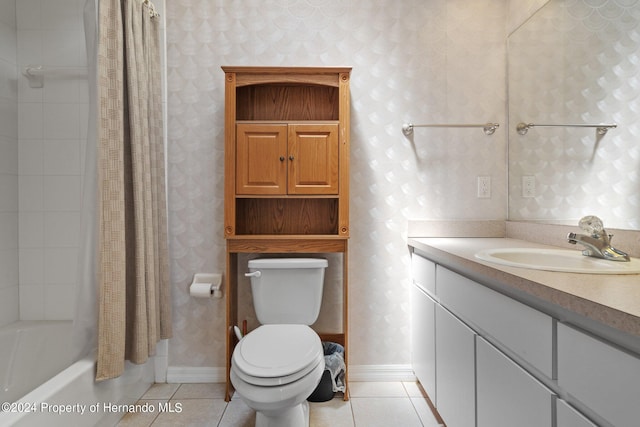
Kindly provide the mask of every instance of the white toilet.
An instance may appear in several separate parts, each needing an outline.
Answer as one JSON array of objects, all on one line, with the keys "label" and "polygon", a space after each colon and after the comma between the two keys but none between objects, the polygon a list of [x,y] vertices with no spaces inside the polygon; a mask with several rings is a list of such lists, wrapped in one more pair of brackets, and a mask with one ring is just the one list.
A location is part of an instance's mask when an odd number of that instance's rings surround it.
[{"label": "white toilet", "polygon": [[247,405],[256,411],[256,427],[309,427],[309,412],[307,398],[319,383],[325,367],[323,350],[319,335],[308,326],[315,322],[319,314],[322,299],[324,271],[328,264],[327,260],[310,258],[251,259],[248,264],[252,290],[254,306],[260,326],[242,338],[235,348],[232,357],[230,379],[238,394]]}]

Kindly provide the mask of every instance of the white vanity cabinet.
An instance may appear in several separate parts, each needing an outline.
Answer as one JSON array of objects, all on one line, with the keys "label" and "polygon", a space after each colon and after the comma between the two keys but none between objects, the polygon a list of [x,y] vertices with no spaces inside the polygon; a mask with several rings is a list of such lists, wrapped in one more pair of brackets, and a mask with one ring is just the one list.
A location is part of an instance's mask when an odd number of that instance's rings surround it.
[{"label": "white vanity cabinet", "polygon": [[558,323],[558,385],[566,392],[616,427],[637,427],[640,423],[640,361],[638,357],[572,327]]},{"label": "white vanity cabinet", "polygon": [[475,425],[475,399],[476,395],[475,382],[475,333],[447,310],[440,305],[436,305],[435,311],[436,315],[436,387],[437,393],[435,404],[447,427],[466,427]]},{"label": "white vanity cabinet", "polygon": [[554,394],[509,358],[482,338],[478,336],[476,350],[477,376],[477,427],[551,427],[553,423],[553,417],[552,413]]},{"label": "white vanity cabinet", "polygon": [[[640,427],[640,358],[638,337],[632,334],[627,335],[624,328],[613,330],[614,324],[596,323],[598,319],[586,317],[546,295],[537,286],[553,288],[547,273],[543,279],[530,279],[511,271],[507,273],[473,264],[467,251],[458,250],[459,241],[449,245],[435,241],[432,246],[419,241],[413,252],[414,287],[420,285],[428,304],[414,305],[414,319],[422,329],[414,330],[414,341],[424,346],[414,353],[416,367],[429,365],[429,375],[416,368],[416,377],[422,382],[424,377],[432,380],[435,365],[435,387],[430,383],[428,392],[447,427]],[[575,279],[571,276],[557,276],[559,284]],[[522,285],[533,286],[538,291],[530,294],[522,289]],[[600,289],[605,292],[614,280],[610,277]],[[562,297],[574,298],[570,292]],[[628,286],[629,280],[619,279]],[[430,326],[425,318],[434,321]]]},{"label": "white vanity cabinet", "polygon": [[546,376],[552,378],[552,367],[553,319],[549,316],[497,292],[492,290],[441,266],[437,266],[437,295],[443,305],[484,335],[491,337],[526,362]]},{"label": "white vanity cabinet", "polygon": [[411,334],[412,339],[411,356],[414,373],[433,402],[436,398],[435,343],[435,308],[436,304],[426,291],[430,290],[431,294],[435,294],[435,264],[413,253],[412,260],[412,271],[413,283],[411,287],[411,305],[412,309]]}]

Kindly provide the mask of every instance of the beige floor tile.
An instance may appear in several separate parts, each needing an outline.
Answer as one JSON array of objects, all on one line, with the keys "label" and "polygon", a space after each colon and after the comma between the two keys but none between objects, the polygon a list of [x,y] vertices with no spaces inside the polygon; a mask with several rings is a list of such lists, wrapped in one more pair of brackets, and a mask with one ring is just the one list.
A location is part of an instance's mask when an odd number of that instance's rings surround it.
[{"label": "beige floor tile", "polygon": [[171,399],[176,391],[180,386],[180,384],[156,383],[151,386],[147,392],[143,395],[141,399],[147,399],[145,400],[154,399],[162,399],[166,400]]},{"label": "beige floor tile", "polygon": [[147,412],[140,411],[138,412],[130,412],[125,414],[118,423],[117,427],[149,427],[159,414],[159,404],[168,401],[166,400],[140,400],[136,403],[142,405],[147,402],[155,410]]},{"label": "beige floor tile", "polygon": [[327,426],[336,427],[354,427],[354,422],[350,401],[344,401],[341,396],[326,402],[310,402],[310,427],[323,427]]},{"label": "beige floor tile", "polygon": [[402,383],[400,382],[350,382],[349,387],[350,397],[408,397],[407,393]]},{"label": "beige floor tile", "polygon": [[221,420],[219,427],[255,427],[255,412],[250,408],[238,397],[234,395],[234,398],[229,402]]},{"label": "beige floor tile", "polygon": [[426,400],[426,399],[418,397],[412,397],[411,400],[415,409],[419,416],[424,426],[425,427],[440,427],[441,425],[437,421]]},{"label": "beige floor tile", "polygon": [[192,383],[190,384],[181,384],[172,399],[224,399],[225,395],[225,383]]},{"label": "beige floor tile", "polygon": [[424,397],[421,390],[420,389],[417,382],[403,382],[403,385],[405,389],[408,396],[411,397]]},{"label": "beige floor tile", "polygon": [[422,427],[422,423],[409,398],[353,398],[350,400],[353,412],[356,427],[385,427],[392,426],[415,427]]},{"label": "beige floor tile", "polygon": [[175,409],[180,408],[180,412],[168,412],[160,413],[152,425],[152,427],[173,427],[177,426],[184,427],[195,427],[216,426],[224,413],[226,406],[224,399],[187,399],[183,400],[174,400],[170,401]]}]

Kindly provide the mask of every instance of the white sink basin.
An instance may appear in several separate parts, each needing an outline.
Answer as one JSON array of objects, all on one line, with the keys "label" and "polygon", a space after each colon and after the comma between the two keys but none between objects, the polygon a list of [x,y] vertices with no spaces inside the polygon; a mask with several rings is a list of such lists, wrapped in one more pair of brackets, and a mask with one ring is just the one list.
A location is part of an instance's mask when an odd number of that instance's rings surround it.
[{"label": "white sink basin", "polygon": [[481,251],[475,254],[476,258],[486,261],[507,266],[541,270],[595,274],[640,274],[640,259],[632,258],[630,262],[619,262],[584,256],[579,250],[528,248],[502,248]]}]

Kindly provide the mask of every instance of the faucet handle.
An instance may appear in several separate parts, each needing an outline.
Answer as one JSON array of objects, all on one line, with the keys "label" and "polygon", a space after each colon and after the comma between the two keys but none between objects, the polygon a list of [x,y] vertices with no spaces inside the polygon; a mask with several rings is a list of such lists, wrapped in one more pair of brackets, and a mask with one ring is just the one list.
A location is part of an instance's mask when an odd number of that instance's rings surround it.
[{"label": "faucet handle", "polygon": [[595,238],[600,238],[603,233],[605,233],[602,220],[596,216],[590,215],[591,216],[586,216],[581,219],[580,220],[578,225],[582,230],[590,235]]}]

